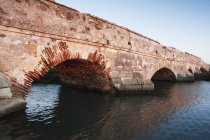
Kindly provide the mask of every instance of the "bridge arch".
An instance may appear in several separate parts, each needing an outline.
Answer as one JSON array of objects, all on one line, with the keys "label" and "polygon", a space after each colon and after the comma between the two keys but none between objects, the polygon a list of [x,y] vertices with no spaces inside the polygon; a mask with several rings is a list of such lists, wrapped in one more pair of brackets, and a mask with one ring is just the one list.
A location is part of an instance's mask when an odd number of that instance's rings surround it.
[{"label": "bridge arch", "polygon": [[[38,79],[46,74],[50,67],[51,68],[55,68],[60,74],[61,80],[62,82],[62,80],[68,84],[75,86],[76,84],[80,84],[79,87],[83,87],[88,88],[92,90],[99,90],[105,92],[110,91],[112,86],[110,86],[109,75],[111,69],[110,65],[108,61],[103,54],[100,53],[96,50],[87,54],[85,52],[84,54],[80,53],[75,53],[71,52],[69,48],[65,42],[59,42],[58,44],[53,46],[54,47],[47,47],[43,49],[38,62],[34,69],[30,71],[24,71],[24,76],[25,76],[23,84],[15,83],[13,81],[13,88],[16,92],[20,93],[24,96],[30,88],[34,80],[38,80]],[[86,77],[86,81],[81,82],[81,79],[79,82],[79,78],[82,78],[78,73],[80,72],[83,74],[83,81]],[[69,72],[67,72],[69,69],[72,73],[72,75],[71,76]],[[69,81],[64,78],[72,78]],[[88,81],[92,84],[87,85],[87,81]],[[88,78],[87,76],[93,76]],[[93,78],[99,78],[97,79],[93,80],[95,79]],[[75,66],[77,67],[72,67]]]},{"label": "bridge arch", "polygon": [[170,69],[165,67],[164,67],[160,69],[155,72],[151,78],[152,81],[176,81],[176,76],[174,72]]}]

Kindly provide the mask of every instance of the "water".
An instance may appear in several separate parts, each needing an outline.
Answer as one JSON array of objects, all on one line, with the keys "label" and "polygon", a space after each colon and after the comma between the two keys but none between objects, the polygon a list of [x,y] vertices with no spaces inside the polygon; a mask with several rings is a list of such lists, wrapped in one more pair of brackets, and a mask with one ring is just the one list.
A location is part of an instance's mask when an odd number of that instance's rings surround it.
[{"label": "water", "polygon": [[67,140],[72,139],[121,140],[170,140],[199,140],[210,140],[210,82],[200,81],[202,82],[186,83],[155,83],[156,89],[155,94],[149,95],[126,95],[117,96],[95,93],[64,87],[60,85],[44,85],[38,84],[33,86],[30,92],[27,96],[27,106],[25,110],[8,118],[4,118],[0,120],[0,140],[28,140],[33,139],[42,140]]}]

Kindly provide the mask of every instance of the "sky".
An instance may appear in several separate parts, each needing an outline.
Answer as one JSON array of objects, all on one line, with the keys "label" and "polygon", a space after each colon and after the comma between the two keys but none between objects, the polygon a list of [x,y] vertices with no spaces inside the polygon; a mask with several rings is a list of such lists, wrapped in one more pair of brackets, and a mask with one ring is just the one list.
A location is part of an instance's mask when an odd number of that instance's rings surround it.
[{"label": "sky", "polygon": [[83,13],[89,13],[115,23],[119,25],[124,26],[137,32],[147,36],[157,41],[166,46],[174,47],[182,51],[188,52],[202,58],[206,62],[210,64],[210,0],[56,0],[56,2],[60,3],[73,8]]}]

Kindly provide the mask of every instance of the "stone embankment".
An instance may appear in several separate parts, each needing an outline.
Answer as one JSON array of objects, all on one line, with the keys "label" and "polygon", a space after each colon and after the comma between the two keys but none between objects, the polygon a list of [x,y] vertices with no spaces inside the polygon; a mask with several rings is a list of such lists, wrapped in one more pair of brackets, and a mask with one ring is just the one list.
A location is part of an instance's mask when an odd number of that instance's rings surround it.
[{"label": "stone embankment", "polygon": [[16,112],[22,109],[26,106],[26,101],[24,99],[20,98],[18,98],[12,97],[11,88],[10,90],[11,85],[10,81],[4,76],[2,72],[0,72],[0,117],[4,116],[11,113]]},{"label": "stone embankment", "polygon": [[195,80],[203,80],[210,81],[210,72],[205,72],[201,73],[195,73]]},{"label": "stone embankment", "polygon": [[195,81],[195,77],[193,73],[189,72],[188,73],[178,74],[177,77],[177,82],[194,82]]},{"label": "stone embankment", "polygon": [[0,72],[0,98],[11,98],[12,96],[11,89],[10,91],[11,84],[7,78]]}]

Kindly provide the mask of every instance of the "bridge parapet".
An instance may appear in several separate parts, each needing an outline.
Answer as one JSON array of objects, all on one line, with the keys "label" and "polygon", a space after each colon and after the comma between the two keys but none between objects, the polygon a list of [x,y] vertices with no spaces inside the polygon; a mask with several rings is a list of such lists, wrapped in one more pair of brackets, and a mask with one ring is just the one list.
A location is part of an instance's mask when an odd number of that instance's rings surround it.
[{"label": "bridge parapet", "polygon": [[[117,49],[122,49],[128,51],[133,51],[159,57],[166,57],[173,58],[172,49],[165,47],[165,48],[158,42],[128,29],[109,22],[100,18],[87,14],[83,14],[73,9],[54,3],[45,0],[35,1],[30,0],[26,2],[27,1],[20,1],[18,2],[14,0],[8,1],[1,0],[2,2],[1,9],[2,13],[1,18],[1,25],[34,31],[62,36],[64,36],[87,41],[100,43],[105,45],[112,46]],[[12,5],[17,5],[11,8],[14,10],[10,10]],[[48,18],[52,16],[54,18]],[[22,9],[20,12],[20,7]]]}]

